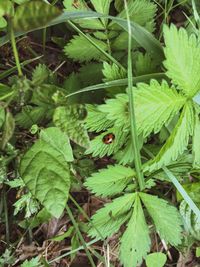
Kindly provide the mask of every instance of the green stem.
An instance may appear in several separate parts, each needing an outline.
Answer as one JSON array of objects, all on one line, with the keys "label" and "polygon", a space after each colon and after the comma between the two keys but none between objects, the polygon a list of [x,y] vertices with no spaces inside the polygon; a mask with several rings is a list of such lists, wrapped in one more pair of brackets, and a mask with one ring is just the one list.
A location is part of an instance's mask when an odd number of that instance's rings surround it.
[{"label": "green stem", "polygon": [[18,71],[18,75],[20,76],[24,76],[23,75],[20,63],[19,56],[17,48],[16,43],[14,32],[12,25],[12,23],[10,23],[10,29],[9,27],[10,32],[10,36],[12,48],[15,59],[16,65]]},{"label": "green stem", "polygon": [[3,187],[3,199],[4,213],[5,219],[6,235],[6,241],[8,245],[10,242],[9,226],[8,215],[7,199],[6,194],[5,187]]},{"label": "green stem", "polygon": [[95,267],[95,264],[93,260],[89,250],[88,251],[87,245],[86,245],[83,237],[79,229],[78,225],[75,220],[73,215],[68,205],[66,205],[66,209],[71,221],[72,221],[72,222],[77,234],[78,235],[81,242],[83,246],[88,258],[90,262],[92,267]]},{"label": "green stem", "polygon": [[131,132],[132,140],[132,144],[134,152],[135,160],[135,168],[139,185],[140,190],[142,191],[145,187],[145,183],[142,168],[141,157],[140,153],[139,144],[136,126],[135,112],[134,105],[134,98],[133,89],[132,64],[131,51],[132,43],[130,18],[129,16],[127,4],[126,0],[124,0],[126,13],[127,17],[128,29],[129,36],[128,41],[128,94],[129,100],[130,116]]}]

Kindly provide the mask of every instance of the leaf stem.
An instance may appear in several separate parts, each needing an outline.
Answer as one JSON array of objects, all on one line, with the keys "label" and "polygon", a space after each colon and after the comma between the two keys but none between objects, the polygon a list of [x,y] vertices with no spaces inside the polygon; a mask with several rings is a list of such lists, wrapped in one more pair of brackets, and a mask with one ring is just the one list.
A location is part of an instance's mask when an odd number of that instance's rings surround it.
[{"label": "leaf stem", "polygon": [[136,126],[135,112],[134,105],[133,83],[132,70],[132,63],[131,52],[132,42],[130,18],[129,16],[127,2],[128,1],[124,0],[125,8],[127,17],[128,31],[128,81],[128,94],[129,100],[130,116],[131,132],[132,140],[132,144],[134,152],[135,159],[135,168],[139,185],[140,190],[142,191],[145,187],[145,183],[142,168],[141,158],[139,146],[137,131]]},{"label": "leaf stem", "polygon": [[18,71],[18,75],[20,76],[24,76],[23,75],[20,63],[19,56],[17,48],[16,43],[14,32],[12,24],[12,22],[10,22],[9,29],[11,42],[13,53],[15,58],[16,66]]},{"label": "leaf stem", "polygon": [[73,224],[77,234],[78,235],[81,242],[83,246],[88,258],[90,262],[92,267],[95,267],[95,264],[91,256],[90,252],[87,247],[84,240],[82,235],[79,229],[78,225],[75,220],[70,208],[68,207],[70,206],[66,205],[66,209],[71,221],[72,221]]}]

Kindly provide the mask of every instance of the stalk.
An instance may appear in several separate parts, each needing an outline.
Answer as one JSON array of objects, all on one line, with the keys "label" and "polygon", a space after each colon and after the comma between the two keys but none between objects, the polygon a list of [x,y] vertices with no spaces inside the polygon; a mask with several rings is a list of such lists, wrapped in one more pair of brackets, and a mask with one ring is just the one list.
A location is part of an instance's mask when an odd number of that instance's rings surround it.
[{"label": "stalk", "polygon": [[131,27],[129,14],[128,9],[127,2],[128,1],[124,0],[125,8],[127,17],[128,31],[128,81],[128,93],[129,101],[130,117],[131,131],[132,143],[135,159],[135,168],[137,176],[137,179],[139,186],[141,192],[145,187],[145,183],[142,168],[141,157],[140,153],[139,144],[136,126],[136,122],[134,104],[133,84],[132,69],[131,48],[132,42]]},{"label": "stalk", "polygon": [[13,52],[15,60],[16,66],[18,71],[18,75],[20,76],[24,76],[23,75],[20,63],[19,56],[17,48],[16,43],[14,32],[12,24],[12,23],[10,20],[9,30],[11,42]]}]

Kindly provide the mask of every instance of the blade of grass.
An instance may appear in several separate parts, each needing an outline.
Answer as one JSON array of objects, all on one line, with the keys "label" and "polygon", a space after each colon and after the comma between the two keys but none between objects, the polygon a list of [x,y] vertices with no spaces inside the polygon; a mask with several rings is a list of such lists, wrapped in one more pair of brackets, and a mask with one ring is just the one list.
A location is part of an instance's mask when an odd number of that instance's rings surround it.
[{"label": "blade of grass", "polygon": [[174,185],[178,191],[194,213],[195,213],[199,221],[200,221],[200,211],[196,205],[190,197],[182,186],[179,182],[178,180],[168,168],[164,166],[163,168],[162,168],[168,177]]},{"label": "blade of grass", "polygon": [[[0,80],[1,80],[7,77],[18,69],[17,68],[15,65],[14,67],[10,68],[7,70],[0,73]],[[32,59],[26,60],[21,63],[22,68],[23,67],[41,58],[42,57],[44,56],[42,55],[40,56],[38,56]]]},{"label": "blade of grass", "polygon": [[[113,87],[123,86],[127,86],[128,84],[128,79],[121,79],[117,80],[114,80],[109,82],[105,82],[103,83],[90,86],[86,87],[75,92],[69,94],[64,97],[68,98],[75,95],[91,91],[100,90]],[[138,83],[141,82],[147,82],[151,79],[157,79],[157,80],[165,78],[165,74],[163,73],[154,73],[156,74],[151,74],[143,75],[135,77],[132,78],[133,82],[133,85]]]},{"label": "blade of grass", "polygon": [[[27,31],[16,32],[14,37],[17,37],[26,34],[26,33],[52,26],[62,23],[66,22],[69,20],[81,19],[98,18],[106,18],[110,19],[114,21],[124,29],[128,32],[127,21],[124,19],[111,16],[106,16],[102,14],[91,11],[79,11],[67,12],[65,11],[59,16],[48,23],[47,25]],[[131,32],[131,36],[144,48],[149,52],[153,54],[157,60],[162,61],[164,57],[164,55],[162,47],[159,41],[150,33],[144,28],[138,24],[133,22],[130,22],[132,31]],[[9,41],[9,36],[7,35],[5,36],[0,38],[0,46],[4,45],[5,44]]]},{"label": "blade of grass", "polygon": [[[81,246],[73,250],[68,251],[70,252],[65,253],[62,255],[53,259],[54,260],[50,260],[48,263],[50,264],[59,260],[65,257],[75,253],[79,251],[84,249],[84,246]],[[87,248],[96,243],[101,239],[97,238],[87,243],[85,243],[85,245]]]},{"label": "blade of grass", "polygon": [[67,204],[66,206],[66,210],[73,224],[77,234],[83,246],[87,256],[89,260],[92,267],[95,267],[95,264],[90,253],[90,252],[87,247],[84,239],[79,229],[78,224],[77,224],[75,219],[71,211],[71,210]]},{"label": "blade of grass", "polygon": [[139,144],[136,126],[135,112],[134,105],[133,81],[132,74],[132,65],[131,50],[132,40],[131,35],[132,35],[131,31],[130,19],[128,9],[127,2],[128,1],[124,0],[125,7],[127,19],[128,29],[129,38],[128,39],[128,90],[130,114],[131,133],[132,139],[132,143],[134,154],[135,169],[136,171],[139,187],[141,191],[145,188],[145,184],[144,179],[142,168],[141,157],[140,153]]}]

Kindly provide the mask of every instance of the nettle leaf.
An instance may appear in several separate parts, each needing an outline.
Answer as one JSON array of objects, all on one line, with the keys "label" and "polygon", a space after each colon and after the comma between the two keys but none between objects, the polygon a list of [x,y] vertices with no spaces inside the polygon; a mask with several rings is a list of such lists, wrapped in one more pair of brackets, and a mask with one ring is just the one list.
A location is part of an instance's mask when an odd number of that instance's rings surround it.
[{"label": "nettle leaf", "polygon": [[166,81],[164,81],[160,84],[155,80],[151,80],[150,85],[142,83],[137,84],[137,90],[135,93],[135,105],[136,119],[138,134],[144,133],[143,134],[144,137],[148,136],[152,132],[156,133],[159,132],[163,125],[168,123],[173,117],[179,111],[186,101],[186,98],[177,92],[173,87],[169,87]]},{"label": "nettle leaf", "polygon": [[[102,53],[92,44],[83,36],[77,35],[75,35],[65,47],[64,50],[65,54],[70,58],[76,61],[82,62],[86,62],[91,60],[94,59],[98,60],[99,59],[102,57]],[[107,49],[107,45],[106,43],[102,41],[92,37],[93,36],[89,36],[92,41],[103,50],[106,51]],[[84,48],[85,49],[80,49],[80,48]]]},{"label": "nettle leaf", "polygon": [[21,160],[20,167],[20,174],[26,185],[35,198],[39,200],[42,205],[46,208],[49,213],[58,218],[62,213],[65,207],[68,196],[70,185],[70,170],[68,162],[73,160],[73,156],[71,147],[68,140],[67,136],[63,133],[57,128],[52,127],[45,130],[41,131],[41,136],[39,140],[28,150]]},{"label": "nettle leaf", "polygon": [[181,113],[181,115],[176,125],[168,139],[154,159],[149,161],[144,169],[148,169],[150,171],[154,171],[152,170],[158,169],[169,164],[177,159],[179,155],[181,155],[187,147],[190,135],[191,136],[192,136],[194,127],[194,113],[192,104],[189,100],[185,105]]},{"label": "nettle leaf", "polygon": [[105,78],[104,77],[104,81],[111,81],[120,79],[127,78],[127,72],[123,69],[121,68],[117,65],[113,63],[114,64],[110,64],[106,62],[104,62],[103,65],[103,69],[102,71]]},{"label": "nettle leaf", "polygon": [[200,69],[200,48],[199,39],[193,34],[189,36],[186,30],[182,28],[178,30],[173,24],[170,28],[166,26],[164,28],[164,36],[166,48],[164,50],[166,58],[164,65],[167,69],[167,73],[168,77],[172,79],[173,83],[179,86],[179,87],[185,94],[189,96],[193,96],[199,91],[200,85],[200,75],[199,77]]},{"label": "nettle leaf", "polygon": [[126,267],[135,267],[141,264],[143,259],[145,258],[150,249],[151,240],[150,240],[148,227],[146,223],[144,215],[139,196],[137,194],[134,205],[134,209],[130,220],[128,223],[128,226],[121,239],[120,256],[121,261],[124,265]]},{"label": "nettle leaf", "polygon": [[[93,157],[100,156],[98,157],[102,157],[106,155],[109,156],[117,152],[123,145],[126,141],[127,138],[129,134],[129,130],[125,128],[121,127],[112,127],[114,128],[110,128],[106,131],[102,133],[90,141],[90,147],[87,149],[86,154],[92,154]],[[106,135],[111,134],[115,137],[114,138],[112,142],[108,144],[104,142],[104,139]]]},{"label": "nettle leaf", "polygon": [[200,138],[200,120],[199,115],[196,111],[195,118],[195,122],[193,138],[193,142],[192,147],[194,159],[193,164],[194,168],[200,168],[200,140],[199,142]]},{"label": "nettle leaf", "polygon": [[89,105],[88,103],[87,108],[87,116],[85,120],[86,128],[91,131],[97,132],[104,131],[109,128],[113,126],[113,121],[107,120],[105,117],[105,113],[104,113],[99,110],[99,106]]},{"label": "nettle leaf", "polygon": [[119,229],[124,222],[128,219],[130,215],[130,211],[135,199],[135,193],[131,193],[115,199],[110,203],[106,204],[105,207],[104,207],[97,211],[97,213],[92,216],[91,228],[89,231],[89,236],[93,237],[97,237],[104,238],[112,235],[119,230]]},{"label": "nettle leaf", "polygon": [[130,181],[132,180],[135,175],[135,171],[133,169],[119,165],[110,166],[106,169],[103,169],[98,172],[92,174],[92,176],[88,178],[84,185],[93,193],[98,196],[106,197],[107,196],[113,196],[117,194],[122,192]]},{"label": "nettle leaf", "polygon": [[181,228],[182,222],[180,216],[177,209],[174,207],[168,204],[168,202],[155,196],[144,193],[139,193],[140,197],[146,208],[148,212],[152,218],[154,222],[156,229],[159,234],[161,239],[163,239],[167,242],[168,242],[172,245],[176,246],[181,243],[181,236],[182,226]]},{"label": "nettle leaf", "polygon": [[112,0],[100,0],[102,1],[96,0],[91,0],[91,2],[93,5],[96,11],[103,14],[108,15],[109,13],[110,3],[111,5]]},{"label": "nettle leaf", "polygon": [[17,7],[16,10],[13,21],[13,26],[15,30],[22,31],[26,31],[40,27],[44,26],[49,22],[61,14],[61,11],[56,7],[42,1],[36,0],[37,1],[33,1],[27,2]]},{"label": "nettle leaf", "polygon": [[89,137],[83,121],[79,119],[79,115],[77,109],[79,108],[76,106],[70,106],[66,107],[59,107],[55,110],[53,119],[56,126],[58,127],[68,135],[70,139],[81,146],[85,147],[89,147]]},{"label": "nettle leaf", "polygon": [[165,254],[160,252],[155,252],[157,253],[153,253],[149,254],[146,258],[146,262],[145,260],[147,267],[163,267],[165,264],[167,260],[167,258]]}]

